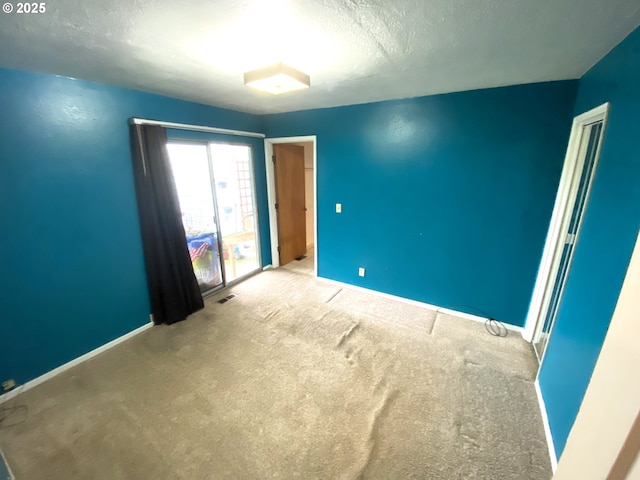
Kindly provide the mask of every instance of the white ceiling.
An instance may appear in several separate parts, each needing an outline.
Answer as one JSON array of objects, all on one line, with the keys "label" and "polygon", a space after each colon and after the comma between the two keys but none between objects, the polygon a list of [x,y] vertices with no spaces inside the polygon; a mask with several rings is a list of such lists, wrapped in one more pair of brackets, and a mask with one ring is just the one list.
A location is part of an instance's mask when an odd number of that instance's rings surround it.
[{"label": "white ceiling", "polygon": [[[45,72],[129,87],[193,101],[255,113],[271,113],[360,103],[524,83],[578,78],[640,23],[640,0],[205,0],[111,0],[98,3],[86,0],[47,0],[45,14],[0,14],[0,66]],[[243,85],[243,72],[282,60],[310,75],[313,88],[276,97],[250,90]]]}]

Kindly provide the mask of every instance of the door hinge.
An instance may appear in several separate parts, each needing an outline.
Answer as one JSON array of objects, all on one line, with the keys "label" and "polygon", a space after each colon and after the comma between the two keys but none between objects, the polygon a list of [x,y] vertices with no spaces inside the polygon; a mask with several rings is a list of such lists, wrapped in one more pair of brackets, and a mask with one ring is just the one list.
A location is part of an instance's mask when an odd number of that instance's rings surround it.
[{"label": "door hinge", "polygon": [[272,160],[275,164],[276,159],[275,155],[272,156]]},{"label": "door hinge", "polygon": [[574,245],[576,240],[576,234],[574,233],[568,233],[565,241],[565,245]]},{"label": "door hinge", "polygon": [[277,203],[275,203],[275,209],[278,210],[279,206],[279,204]]},{"label": "door hinge", "polygon": [[280,253],[280,249],[281,250],[279,245],[277,248],[278,253]]}]

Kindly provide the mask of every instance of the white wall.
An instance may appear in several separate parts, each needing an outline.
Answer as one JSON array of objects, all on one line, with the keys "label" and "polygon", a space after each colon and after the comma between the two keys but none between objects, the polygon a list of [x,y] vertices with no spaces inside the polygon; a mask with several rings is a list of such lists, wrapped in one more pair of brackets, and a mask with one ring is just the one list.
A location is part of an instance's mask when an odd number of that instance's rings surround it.
[{"label": "white wall", "polygon": [[314,247],[314,211],[315,207],[314,202],[314,187],[313,156],[314,154],[312,142],[296,143],[296,145],[304,146],[305,164],[305,207],[307,208],[306,215],[306,231],[307,249]]},{"label": "white wall", "polygon": [[[602,480],[607,478],[640,410],[640,236],[635,247],[605,341],[577,417],[558,465],[554,480]],[[640,467],[637,460],[627,479],[640,480]]]}]

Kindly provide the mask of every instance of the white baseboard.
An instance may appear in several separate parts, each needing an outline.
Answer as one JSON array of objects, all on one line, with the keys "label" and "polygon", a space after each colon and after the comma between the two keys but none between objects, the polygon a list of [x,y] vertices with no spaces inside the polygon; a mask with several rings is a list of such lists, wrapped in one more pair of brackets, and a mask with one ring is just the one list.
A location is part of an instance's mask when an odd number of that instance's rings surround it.
[{"label": "white baseboard", "polygon": [[265,266],[261,269],[264,271],[269,270],[274,268],[272,264],[270,264]]},{"label": "white baseboard", "polygon": [[552,437],[546,407],[539,383],[537,378],[534,383],[535,388],[538,399],[539,406],[542,418],[549,454],[552,470],[555,473],[557,469],[558,462]]},{"label": "white baseboard", "polygon": [[[437,313],[442,313],[478,322],[484,323],[489,319],[483,317],[429,304],[422,302],[405,298],[350,284],[322,277],[317,277],[320,281],[331,283],[345,288],[368,293],[388,299],[397,301],[433,311]],[[522,334],[523,328],[515,325],[504,323],[505,327],[509,330]]]},{"label": "white baseboard", "polygon": [[69,369],[86,361],[98,355],[148,329],[152,327],[153,323],[148,323],[95,349],[80,356],[36,378],[27,382],[0,396],[0,404],[12,399],[20,394],[33,388]]}]

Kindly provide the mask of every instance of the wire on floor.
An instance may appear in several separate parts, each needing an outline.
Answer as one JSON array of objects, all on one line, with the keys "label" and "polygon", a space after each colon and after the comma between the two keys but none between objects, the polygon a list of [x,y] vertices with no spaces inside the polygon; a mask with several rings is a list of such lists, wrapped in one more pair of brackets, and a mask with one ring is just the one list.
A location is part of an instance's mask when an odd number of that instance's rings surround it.
[{"label": "wire on floor", "polygon": [[458,305],[453,305],[447,308],[463,308],[469,310],[474,311],[478,314],[488,319],[485,322],[485,328],[490,335],[498,337],[508,337],[508,330],[505,325],[505,324],[493,318],[485,312],[472,306],[468,305],[456,304]]},{"label": "wire on floor", "polygon": [[505,337],[508,335],[508,331],[505,325],[501,322],[497,320],[492,318],[488,318],[485,323],[485,328],[490,335],[498,337]]}]

